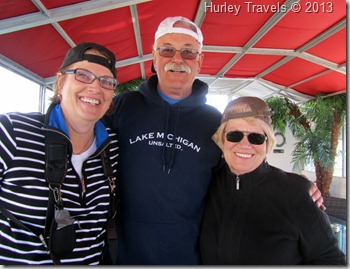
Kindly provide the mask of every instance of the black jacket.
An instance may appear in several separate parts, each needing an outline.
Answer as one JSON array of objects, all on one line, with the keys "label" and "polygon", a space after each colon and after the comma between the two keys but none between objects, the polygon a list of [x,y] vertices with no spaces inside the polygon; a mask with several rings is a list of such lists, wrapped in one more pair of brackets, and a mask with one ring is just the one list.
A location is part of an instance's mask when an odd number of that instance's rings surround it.
[{"label": "black jacket", "polygon": [[200,245],[203,264],[256,265],[332,264],[345,264],[344,255],[337,246],[337,241],[332,232],[328,218],[324,212],[318,208],[312,200],[308,192],[310,183],[301,176],[291,173],[287,173],[264,162],[255,171],[239,176],[239,191],[236,187],[237,176],[231,173],[226,165],[215,176],[210,187],[208,203],[205,210],[200,239]]}]

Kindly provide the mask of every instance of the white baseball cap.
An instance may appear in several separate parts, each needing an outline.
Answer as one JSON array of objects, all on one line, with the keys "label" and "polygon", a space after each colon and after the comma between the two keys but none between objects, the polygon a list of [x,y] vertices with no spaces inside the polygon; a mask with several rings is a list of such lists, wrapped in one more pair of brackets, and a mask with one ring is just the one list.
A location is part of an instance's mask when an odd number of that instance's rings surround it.
[{"label": "white baseball cap", "polygon": [[[155,42],[161,37],[166,34],[173,33],[177,33],[186,34],[191,36],[196,39],[200,46],[200,50],[202,49],[203,43],[203,36],[201,31],[199,27],[194,23],[188,19],[184,17],[178,16],[174,17],[169,17],[163,20],[159,25],[157,30],[155,34]],[[183,22],[188,25],[191,29],[185,28],[178,26],[174,25],[180,22]]]}]

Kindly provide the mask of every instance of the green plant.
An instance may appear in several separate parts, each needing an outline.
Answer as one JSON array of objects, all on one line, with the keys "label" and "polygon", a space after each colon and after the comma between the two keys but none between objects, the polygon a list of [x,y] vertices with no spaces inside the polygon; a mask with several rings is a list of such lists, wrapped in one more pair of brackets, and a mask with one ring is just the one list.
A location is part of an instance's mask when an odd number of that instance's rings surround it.
[{"label": "green plant", "polygon": [[292,154],[293,170],[300,171],[304,169],[306,165],[313,163],[315,168],[316,178],[317,185],[324,197],[328,197],[333,175],[335,159],[337,152],[338,139],[345,121],[346,107],[346,95],[342,94],[329,97],[325,97],[323,94],[319,94],[313,99],[301,105],[297,105],[287,98],[275,97],[268,98],[266,101],[272,112],[272,124],[275,130],[285,133],[286,127],[289,126],[296,140],[295,147]]},{"label": "green plant", "polygon": [[141,83],[145,81],[145,80],[141,78],[138,78],[133,80],[125,82],[126,83],[120,84],[118,85],[116,90],[115,91],[115,95],[117,95],[123,92],[132,91],[136,91]]}]

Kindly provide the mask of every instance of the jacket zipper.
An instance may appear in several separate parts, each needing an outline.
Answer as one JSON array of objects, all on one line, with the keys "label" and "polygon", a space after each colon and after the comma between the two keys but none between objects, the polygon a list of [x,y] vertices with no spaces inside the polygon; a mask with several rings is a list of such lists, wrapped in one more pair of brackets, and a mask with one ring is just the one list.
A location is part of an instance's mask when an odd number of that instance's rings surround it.
[{"label": "jacket zipper", "polygon": [[239,187],[240,179],[238,175],[236,177],[236,190],[239,190]]}]

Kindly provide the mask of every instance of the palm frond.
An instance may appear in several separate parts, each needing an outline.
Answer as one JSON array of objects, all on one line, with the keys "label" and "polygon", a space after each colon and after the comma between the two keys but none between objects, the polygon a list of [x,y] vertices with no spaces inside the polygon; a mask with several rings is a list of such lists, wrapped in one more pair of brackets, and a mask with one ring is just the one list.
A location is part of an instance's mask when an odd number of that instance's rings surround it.
[{"label": "palm frond", "polygon": [[136,91],[141,83],[145,81],[145,80],[141,78],[138,78],[118,85],[116,91],[115,90],[115,95],[117,95],[123,92],[132,91]]}]

